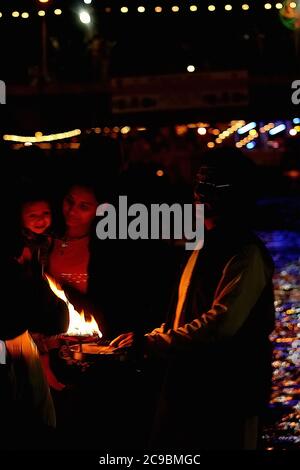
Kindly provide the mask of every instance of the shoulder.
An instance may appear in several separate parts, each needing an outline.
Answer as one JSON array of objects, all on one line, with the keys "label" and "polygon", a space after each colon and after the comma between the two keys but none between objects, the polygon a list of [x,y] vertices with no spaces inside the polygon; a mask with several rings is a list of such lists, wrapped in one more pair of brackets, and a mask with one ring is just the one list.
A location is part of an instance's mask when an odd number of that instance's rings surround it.
[{"label": "shoulder", "polygon": [[269,252],[264,244],[257,236],[253,235],[246,240],[239,246],[234,254],[228,262],[225,267],[224,271],[235,268],[235,269],[248,270],[254,270],[258,273],[263,271],[267,279],[268,278],[272,278],[274,271],[274,264],[271,256]]}]

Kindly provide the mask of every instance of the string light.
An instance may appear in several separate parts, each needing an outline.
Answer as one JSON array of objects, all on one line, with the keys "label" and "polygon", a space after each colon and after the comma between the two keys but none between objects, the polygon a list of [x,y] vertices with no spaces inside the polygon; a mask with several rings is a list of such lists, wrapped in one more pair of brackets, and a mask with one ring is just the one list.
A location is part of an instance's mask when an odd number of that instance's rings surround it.
[{"label": "string light", "polygon": [[58,16],[62,14],[62,10],[60,9],[55,9],[54,12],[54,14]]},{"label": "string light", "polygon": [[276,3],[275,7],[277,8],[275,9],[279,9],[279,10],[283,8],[283,4],[281,3]]},{"label": "string light", "polygon": [[177,6],[172,6],[172,11],[174,12],[178,12],[179,11],[179,7]]},{"label": "string light", "polygon": [[225,6],[225,10],[227,11],[231,11],[232,9],[232,5],[228,4],[226,5]]},{"label": "string light", "polygon": [[209,11],[212,12],[216,10],[216,7],[213,5],[209,5],[208,8]]},{"label": "string light", "polygon": [[270,10],[272,7],[273,6],[269,3],[266,3],[264,6],[264,7],[266,10]]},{"label": "string light", "polygon": [[145,11],[145,7],[143,6],[139,6],[137,9],[139,13],[144,13]]},{"label": "string light", "polygon": [[196,12],[198,8],[196,5],[191,5],[190,8],[191,13],[192,12]]},{"label": "string light", "polygon": [[39,10],[38,13],[38,15],[42,17],[46,15],[46,12],[43,10]]},{"label": "string light", "polygon": [[187,66],[187,70],[190,74],[191,73],[195,71],[195,66],[193,65],[189,65]]},{"label": "string light", "polygon": [[121,7],[120,11],[122,12],[120,13],[127,13],[128,11],[128,7]]},{"label": "string light", "polygon": [[6,141],[25,143],[28,142],[32,143],[45,142],[49,142],[57,140],[65,139],[70,138],[77,136],[81,134],[81,130],[79,129],[74,129],[74,130],[61,133],[47,135],[43,135],[41,132],[37,132],[36,131],[35,136],[27,136],[9,135],[7,134],[2,137]]},{"label": "string light", "polygon": [[155,12],[157,13],[161,13],[162,11],[162,7],[158,6],[155,7]]},{"label": "string light", "polygon": [[247,4],[243,4],[242,7],[242,8],[244,11],[248,11],[250,8],[251,7]]},{"label": "string light", "polygon": [[20,13],[17,11],[13,11],[12,13],[12,17],[16,18],[20,16]]},{"label": "string light", "polygon": [[22,18],[25,19],[29,18],[29,13],[27,12],[23,12],[21,15]]}]

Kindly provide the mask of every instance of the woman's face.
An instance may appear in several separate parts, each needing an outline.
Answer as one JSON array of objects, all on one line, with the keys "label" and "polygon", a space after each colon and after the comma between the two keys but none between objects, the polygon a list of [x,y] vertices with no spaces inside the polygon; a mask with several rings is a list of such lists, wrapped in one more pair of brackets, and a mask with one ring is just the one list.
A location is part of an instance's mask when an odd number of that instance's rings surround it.
[{"label": "woman's face", "polygon": [[22,224],[24,228],[28,229],[37,234],[41,234],[47,230],[50,226],[52,221],[51,218],[51,210],[48,201],[38,201],[36,202],[29,202],[24,204],[21,215],[22,219]]},{"label": "woman's face", "polygon": [[96,215],[96,210],[98,203],[94,194],[91,189],[79,186],[73,186],[69,191],[65,197],[63,201],[63,213],[65,221],[67,227],[77,228],[84,228],[89,230],[94,219]]}]

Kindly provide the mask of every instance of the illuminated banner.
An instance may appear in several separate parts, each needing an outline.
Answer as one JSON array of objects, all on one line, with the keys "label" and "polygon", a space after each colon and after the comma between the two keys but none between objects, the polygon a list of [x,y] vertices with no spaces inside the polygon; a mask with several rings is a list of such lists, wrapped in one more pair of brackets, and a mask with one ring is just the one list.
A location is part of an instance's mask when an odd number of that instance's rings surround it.
[{"label": "illuminated banner", "polygon": [[234,71],[230,72],[192,73],[138,77],[113,79],[111,84],[112,90],[112,109],[114,114],[135,112],[212,108],[235,107],[245,106],[249,103],[248,80],[248,75],[246,71]]}]

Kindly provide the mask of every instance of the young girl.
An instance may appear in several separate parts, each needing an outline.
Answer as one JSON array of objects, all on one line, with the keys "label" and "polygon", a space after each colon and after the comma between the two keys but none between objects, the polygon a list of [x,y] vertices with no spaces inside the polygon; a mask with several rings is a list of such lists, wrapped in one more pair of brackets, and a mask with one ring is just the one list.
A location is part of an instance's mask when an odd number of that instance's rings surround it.
[{"label": "young girl", "polygon": [[[42,277],[44,273],[44,269],[52,242],[51,228],[52,222],[52,213],[50,203],[44,195],[39,193],[27,195],[22,201],[20,211],[20,220],[21,226],[18,251],[16,259],[23,267],[28,277]],[[49,385],[56,390],[64,389],[64,385],[59,382],[51,370],[48,352],[54,339],[41,333],[32,332],[31,334],[39,350],[42,363]],[[43,323],[41,318],[41,324]]]},{"label": "young girl", "polygon": [[20,217],[21,226],[19,244],[19,252],[16,258],[19,263],[28,269],[29,265],[32,269],[37,268],[43,274],[44,267],[51,245],[52,239],[50,230],[52,222],[52,215],[49,201],[40,195],[34,196],[33,195],[23,200],[21,204]]}]

